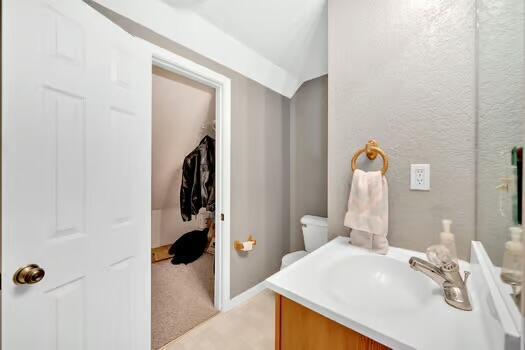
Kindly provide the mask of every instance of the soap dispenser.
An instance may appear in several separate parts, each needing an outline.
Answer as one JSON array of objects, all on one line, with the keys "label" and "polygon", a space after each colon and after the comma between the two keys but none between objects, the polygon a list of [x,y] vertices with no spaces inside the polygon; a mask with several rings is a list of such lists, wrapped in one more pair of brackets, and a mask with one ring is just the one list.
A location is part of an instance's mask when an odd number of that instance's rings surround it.
[{"label": "soap dispenser", "polygon": [[509,228],[511,235],[511,240],[505,243],[505,250],[503,258],[503,262],[502,266],[501,275],[502,280],[506,283],[513,284],[520,283],[522,278],[522,267],[521,262],[522,250],[521,235],[522,231],[521,227],[511,227]]},{"label": "soap dispenser", "polygon": [[453,261],[457,263],[458,261],[454,234],[450,232],[452,221],[447,219],[443,219],[445,220],[442,220],[443,232],[440,233],[440,237],[441,245],[442,245],[448,249],[450,256],[450,257]]}]

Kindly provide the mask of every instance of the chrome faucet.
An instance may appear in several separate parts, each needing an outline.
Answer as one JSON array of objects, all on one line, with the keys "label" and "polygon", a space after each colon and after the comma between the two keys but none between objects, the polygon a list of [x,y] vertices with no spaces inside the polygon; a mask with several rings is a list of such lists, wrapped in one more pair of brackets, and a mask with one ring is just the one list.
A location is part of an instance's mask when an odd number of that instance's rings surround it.
[{"label": "chrome faucet", "polygon": [[458,264],[453,261],[446,263],[441,266],[437,266],[420,258],[415,257],[411,257],[409,261],[410,267],[415,270],[421,272],[436,282],[440,286],[443,288],[444,298],[447,303],[452,306],[459,309],[469,311],[473,310],[470,302],[466,283],[470,274],[469,272],[465,272],[463,280],[461,277]]}]

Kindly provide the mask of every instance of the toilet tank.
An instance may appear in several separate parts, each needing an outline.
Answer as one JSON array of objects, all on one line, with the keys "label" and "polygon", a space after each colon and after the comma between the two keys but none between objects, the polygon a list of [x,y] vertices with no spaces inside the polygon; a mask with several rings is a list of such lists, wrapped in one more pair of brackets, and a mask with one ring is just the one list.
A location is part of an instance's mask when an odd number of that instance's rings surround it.
[{"label": "toilet tank", "polygon": [[301,218],[302,229],[305,247],[306,252],[310,252],[318,248],[324,244],[328,241],[328,231],[327,218],[320,217],[316,216],[306,215]]}]

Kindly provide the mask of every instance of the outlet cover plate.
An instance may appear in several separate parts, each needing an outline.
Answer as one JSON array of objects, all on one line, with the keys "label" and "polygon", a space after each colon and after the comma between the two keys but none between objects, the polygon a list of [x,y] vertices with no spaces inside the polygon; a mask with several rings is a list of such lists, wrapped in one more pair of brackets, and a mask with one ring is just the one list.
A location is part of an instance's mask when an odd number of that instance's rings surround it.
[{"label": "outlet cover plate", "polygon": [[410,190],[429,191],[430,189],[430,164],[411,164],[410,173]]}]

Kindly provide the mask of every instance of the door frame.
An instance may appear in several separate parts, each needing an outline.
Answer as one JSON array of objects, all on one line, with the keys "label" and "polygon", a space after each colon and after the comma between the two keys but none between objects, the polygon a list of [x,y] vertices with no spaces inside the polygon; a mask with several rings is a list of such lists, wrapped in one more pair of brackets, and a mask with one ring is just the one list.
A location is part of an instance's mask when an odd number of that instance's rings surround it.
[{"label": "door frame", "polygon": [[[219,311],[225,310],[230,302],[230,194],[231,128],[231,80],[224,76],[192,61],[144,40],[137,38],[151,54],[151,65],[158,67],[185,77],[215,89],[216,127],[216,172],[215,176],[216,186],[216,208],[215,212],[216,234],[215,261],[214,304]],[[148,144],[150,148],[148,155],[148,163],[152,165],[151,154],[152,140],[150,139]],[[150,129],[152,124],[152,116],[150,112],[148,123]],[[151,180],[151,166],[148,170]],[[151,249],[151,241],[149,246],[144,249]],[[151,103],[151,95],[148,102]],[[151,274],[148,279],[151,281]],[[149,236],[151,240],[151,230]]]}]

